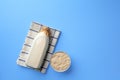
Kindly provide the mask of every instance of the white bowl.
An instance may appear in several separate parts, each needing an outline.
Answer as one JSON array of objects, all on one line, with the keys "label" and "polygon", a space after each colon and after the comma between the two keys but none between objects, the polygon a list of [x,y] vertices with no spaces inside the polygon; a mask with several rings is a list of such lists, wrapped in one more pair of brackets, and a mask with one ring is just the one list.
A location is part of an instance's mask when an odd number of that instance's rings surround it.
[{"label": "white bowl", "polygon": [[[59,70],[55,69],[52,65],[51,66],[53,69],[54,70],[58,72],[64,72],[68,70],[70,68],[71,64],[71,59],[69,55],[62,51],[58,51],[53,54],[54,55],[58,53],[62,53],[66,54],[69,58],[70,59],[70,63],[68,67],[67,68],[63,70]],[[51,63],[51,59],[50,62]],[[52,60],[52,57],[51,58]]]}]

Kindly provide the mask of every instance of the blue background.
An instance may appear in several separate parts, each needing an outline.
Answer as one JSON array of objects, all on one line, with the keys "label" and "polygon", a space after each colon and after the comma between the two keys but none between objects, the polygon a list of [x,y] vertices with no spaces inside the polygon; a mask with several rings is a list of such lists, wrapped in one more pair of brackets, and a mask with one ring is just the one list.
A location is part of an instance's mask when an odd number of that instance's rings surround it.
[{"label": "blue background", "polygon": [[[0,80],[120,80],[120,0],[59,0],[61,1],[55,0],[20,0],[1,0],[0,3]],[[61,50],[66,52],[71,56],[72,62],[71,68],[66,72],[62,73],[58,73],[54,71],[53,70],[50,65],[49,67],[46,74],[43,74],[34,70],[21,67],[16,64],[16,60],[22,47],[25,38],[27,34],[27,32],[32,21],[35,21],[60,30],[62,31],[59,41],[56,47],[55,51]]]}]

